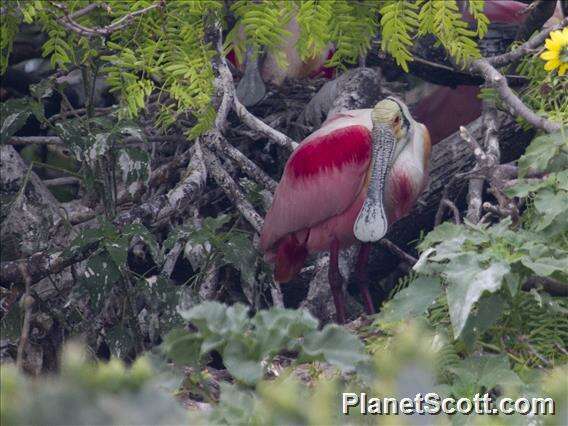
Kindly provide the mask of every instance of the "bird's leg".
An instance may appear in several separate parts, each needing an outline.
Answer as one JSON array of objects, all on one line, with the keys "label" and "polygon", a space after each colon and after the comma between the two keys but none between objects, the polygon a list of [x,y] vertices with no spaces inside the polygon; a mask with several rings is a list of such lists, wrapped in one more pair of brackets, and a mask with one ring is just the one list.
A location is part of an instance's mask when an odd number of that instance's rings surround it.
[{"label": "bird's leg", "polygon": [[367,277],[367,266],[371,247],[371,243],[363,243],[360,248],[356,265],[356,274],[357,284],[363,301],[365,312],[370,315],[375,313],[373,302],[369,291]]},{"label": "bird's leg", "polygon": [[328,278],[336,310],[336,316],[337,322],[341,324],[345,323],[346,317],[346,306],[345,297],[343,289],[343,279],[340,272],[338,263],[339,257],[339,240],[333,239],[330,249],[330,254],[329,273]]}]

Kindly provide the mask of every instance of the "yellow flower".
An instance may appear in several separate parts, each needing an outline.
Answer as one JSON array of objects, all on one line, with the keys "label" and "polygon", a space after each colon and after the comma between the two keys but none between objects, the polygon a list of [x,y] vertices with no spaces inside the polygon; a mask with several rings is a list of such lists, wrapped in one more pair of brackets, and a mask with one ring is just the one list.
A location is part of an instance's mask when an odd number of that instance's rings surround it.
[{"label": "yellow flower", "polygon": [[540,58],[547,61],[544,66],[545,70],[550,72],[557,68],[558,68],[558,75],[563,76],[568,69],[568,27],[566,27],[562,30],[554,31],[550,33],[550,38],[546,39],[545,44],[547,50],[540,55]]}]

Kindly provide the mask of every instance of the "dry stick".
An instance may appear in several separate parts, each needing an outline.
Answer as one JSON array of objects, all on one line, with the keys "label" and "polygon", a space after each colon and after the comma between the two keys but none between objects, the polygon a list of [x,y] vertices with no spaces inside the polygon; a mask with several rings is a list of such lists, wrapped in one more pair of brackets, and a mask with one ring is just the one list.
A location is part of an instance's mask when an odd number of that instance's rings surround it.
[{"label": "dry stick", "polygon": [[61,178],[56,178],[42,181],[46,187],[50,187],[64,185],[72,185],[81,184],[81,179],[74,177],[59,177]]},{"label": "dry stick", "polygon": [[446,207],[449,208],[453,215],[454,221],[454,223],[459,225],[461,222],[460,214],[459,210],[455,204],[455,203],[450,200],[446,198],[445,198],[441,200],[441,204]]},{"label": "dry stick", "polygon": [[[238,117],[250,128],[263,135],[271,141],[292,151],[298,146],[298,143],[282,133],[268,125],[248,111],[246,107],[240,102],[236,96],[233,96],[233,108]],[[234,93],[234,82],[226,64],[221,63],[220,68],[221,77],[225,80],[224,85],[231,88],[229,89]]]},{"label": "dry stick", "polygon": [[473,223],[477,223],[481,220],[482,206],[482,192],[484,183],[484,179],[476,177],[472,177],[469,181],[468,188],[467,201],[468,207],[466,216],[468,221]]},{"label": "dry stick", "polygon": [[239,101],[236,96],[234,99],[234,110],[241,120],[250,128],[258,132],[266,137],[271,141],[286,148],[292,152],[298,145],[298,143],[282,133],[266,124],[251,113]]},{"label": "dry stick", "polygon": [[135,17],[146,13],[156,8],[161,7],[166,3],[164,1],[160,1],[147,7],[134,12],[129,13],[125,15],[112,24],[101,28],[90,28],[83,26],[75,21],[73,18],[73,14],[69,14],[67,8],[63,5],[53,2],[51,4],[64,12],[64,16],[58,18],[59,22],[68,29],[78,34],[89,38],[98,36],[102,36],[104,37],[109,35],[115,31],[122,29],[129,25]]},{"label": "dry stick", "polygon": [[[8,145],[18,146],[37,145],[65,145],[64,141],[59,136],[13,136],[5,143]],[[184,142],[187,140],[181,136],[173,135],[167,135],[163,136],[152,136],[146,137],[147,142],[151,143],[172,142]],[[142,144],[146,143],[136,137],[130,136],[123,139],[124,144]]]},{"label": "dry stick", "polygon": [[[118,215],[113,222],[116,226],[120,227],[138,220],[151,224],[174,215],[182,214],[189,205],[198,198],[205,186],[207,173],[199,147],[199,142],[195,142],[193,155],[187,169],[186,177],[174,188],[166,194],[155,197],[146,202]],[[25,284],[25,278],[20,269],[20,265],[23,265],[33,284],[52,274],[58,273],[70,266],[86,259],[97,250],[99,242],[95,241],[73,252],[68,256],[63,256],[64,252],[50,254],[46,252],[38,252],[28,258],[0,263],[0,286],[8,287],[12,284]]]},{"label": "dry stick", "polygon": [[16,146],[37,145],[64,145],[64,142],[59,137],[55,136],[19,136],[21,137],[12,136],[5,144]]},{"label": "dry stick", "polygon": [[227,140],[222,137],[218,139],[218,143],[210,146],[213,148],[221,152],[230,159],[247,175],[258,182],[271,192],[274,192],[278,184],[257,165],[252,161],[249,158],[236,148],[229,144]]},{"label": "dry stick", "polygon": [[22,329],[17,350],[17,355],[16,364],[18,369],[22,370],[24,354],[26,346],[27,346],[30,328],[33,300],[30,293],[31,289],[31,279],[29,274],[24,265],[25,264],[18,264],[20,272],[24,278],[25,286],[25,292],[23,300],[24,308],[25,309],[24,318]]},{"label": "dry stick", "polygon": [[216,156],[205,148],[203,149],[204,158],[209,171],[219,187],[223,190],[225,194],[248,222],[252,225],[256,232],[260,233],[262,229],[263,221],[262,217],[254,210],[254,208],[246,198],[232,178],[222,166]]},{"label": "dry stick", "polygon": [[562,29],[568,25],[568,17],[565,17],[560,23],[552,27],[543,30],[538,34],[512,51],[507,53],[486,58],[486,61],[494,67],[499,67],[507,65],[520,59],[524,56],[531,53],[542,45],[551,32]]},{"label": "dry stick", "polygon": [[389,240],[385,238],[380,240],[380,244],[396,255],[403,260],[413,265],[419,260],[407,253],[395,244]]},{"label": "dry stick", "polygon": [[561,125],[538,115],[523,103],[522,101],[508,85],[505,77],[486,59],[476,59],[470,66],[471,71],[481,75],[489,86],[497,90],[501,98],[508,106],[512,114],[521,117],[534,127],[544,130],[549,133],[560,131]]}]

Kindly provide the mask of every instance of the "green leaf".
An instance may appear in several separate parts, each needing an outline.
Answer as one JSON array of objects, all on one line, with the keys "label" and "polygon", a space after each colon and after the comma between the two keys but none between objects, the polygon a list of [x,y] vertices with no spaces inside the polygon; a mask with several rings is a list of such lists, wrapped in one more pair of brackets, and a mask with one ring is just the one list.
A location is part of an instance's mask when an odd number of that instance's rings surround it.
[{"label": "green leaf", "polygon": [[263,356],[274,355],[284,348],[293,350],[299,339],[306,334],[312,331],[317,330],[318,322],[307,310],[301,309],[295,310],[276,308],[269,309],[258,312],[253,319],[252,322],[255,332],[255,337],[258,343]]},{"label": "green leaf", "polygon": [[357,364],[368,359],[368,355],[365,354],[364,346],[357,336],[350,333],[344,328],[334,324],[328,324],[320,331],[314,331],[307,335],[301,345],[302,355],[314,360],[323,360],[339,368],[345,372],[350,372],[356,369]]},{"label": "green leaf", "polygon": [[175,362],[180,364],[197,365],[201,356],[200,350],[202,339],[194,333],[189,333],[186,329],[178,328],[169,332],[164,339],[162,346],[164,353]]},{"label": "green leaf", "polygon": [[112,355],[118,358],[123,358],[128,355],[136,346],[136,341],[131,328],[124,324],[119,324],[106,331],[105,339],[107,343]]},{"label": "green leaf", "polygon": [[568,139],[566,139],[566,130],[555,133],[542,135],[534,139],[527,148],[525,154],[518,160],[519,168],[519,176],[524,178],[530,170],[545,172],[546,171],[552,172],[559,171],[567,168],[568,164]]},{"label": "green leaf", "polygon": [[31,114],[31,112],[28,101],[24,99],[18,99],[16,100],[9,100],[3,103],[0,109],[1,112],[2,124],[0,128],[0,143],[3,144],[7,143],[12,136],[26,124],[27,120]]},{"label": "green leaf", "polygon": [[471,356],[461,361],[457,366],[448,368],[456,375],[456,380],[452,387],[452,393],[457,397],[472,397],[474,393],[483,392],[488,392],[497,386],[502,386],[507,388],[511,386],[521,386],[522,382],[517,375],[510,368],[508,359],[506,355],[499,355],[497,356],[487,355],[481,356]]},{"label": "green leaf", "polygon": [[400,291],[389,301],[383,306],[377,318],[382,323],[394,323],[400,321],[417,317],[425,313],[442,292],[441,282],[439,277],[427,276],[419,276],[406,287]]},{"label": "green leaf", "polygon": [[[257,346],[249,339],[231,339],[222,352],[223,361],[229,372],[237,379],[247,384],[254,384],[262,379],[264,371],[261,361],[260,352]],[[249,344],[245,344],[247,340]]]},{"label": "green leaf", "polygon": [[128,239],[122,238],[117,239],[104,241],[103,245],[116,266],[116,267],[121,268],[125,266],[127,259],[129,244]]},{"label": "green leaf", "polygon": [[486,267],[482,266],[477,258],[472,254],[461,254],[446,266],[444,274],[448,282],[446,293],[449,307],[450,317],[452,324],[455,338],[460,336],[475,302],[477,302],[485,291],[494,292],[500,289],[504,275],[510,271],[510,266],[505,262],[494,260]]},{"label": "green leaf", "polygon": [[248,282],[254,282],[255,276],[256,253],[251,242],[244,233],[234,233],[229,236],[225,242],[215,246],[223,253],[223,259],[228,263],[233,265],[236,269],[240,271],[244,280]]},{"label": "green leaf", "polygon": [[248,315],[248,310],[243,304],[237,304],[229,307],[217,302],[205,302],[187,310],[180,310],[180,314],[185,320],[189,321],[197,327],[204,340],[201,349],[202,354],[220,348],[230,336],[244,333],[249,322]]},{"label": "green leaf", "polygon": [[96,312],[103,308],[105,298],[112,285],[121,278],[120,272],[116,265],[106,252],[101,252],[88,259],[84,275],[79,279],[78,284],[73,290],[81,294],[88,294],[91,305]]},{"label": "green leaf", "polygon": [[500,295],[496,293],[491,293],[486,297],[482,297],[478,302],[478,307],[476,311],[469,316],[462,332],[462,338],[469,350],[473,349],[475,340],[491,327],[500,317],[503,311],[504,306],[504,302]]}]

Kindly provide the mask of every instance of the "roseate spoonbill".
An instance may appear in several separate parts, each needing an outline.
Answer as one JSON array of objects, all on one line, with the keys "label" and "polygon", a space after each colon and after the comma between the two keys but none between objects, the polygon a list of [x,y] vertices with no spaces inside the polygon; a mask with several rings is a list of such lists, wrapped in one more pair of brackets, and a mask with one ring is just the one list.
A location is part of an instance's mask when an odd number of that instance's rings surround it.
[{"label": "roseate spoonbill", "polygon": [[275,193],[272,206],[267,214],[261,236],[261,247],[267,259],[275,264],[274,280],[281,283],[291,280],[303,266],[308,254],[326,250],[330,251],[329,281],[339,323],[345,321],[345,301],[338,261],[339,250],[362,241],[356,268],[359,287],[367,314],[374,313],[373,303],[363,273],[369,255],[370,243],[382,239],[391,224],[409,213],[426,184],[430,151],[430,138],[427,128],[413,119],[406,105],[396,98],[389,97],[376,104],[374,108],[349,111],[332,116],[315,132],[306,138],[290,156]]},{"label": "roseate spoonbill", "polygon": [[[246,106],[251,106],[256,104],[265,96],[266,90],[264,83],[270,83],[280,87],[287,77],[292,79],[311,78],[322,75],[330,79],[333,75],[333,69],[324,66],[325,62],[332,56],[333,52],[331,45],[327,46],[310,58],[302,60],[296,46],[301,34],[300,28],[294,15],[290,20],[286,29],[290,34],[283,39],[279,50],[286,57],[286,67],[281,67],[278,63],[276,54],[269,52],[259,57],[254,57],[252,50],[248,48],[243,63],[239,63],[234,52],[229,52],[228,58],[243,74],[237,86],[237,97]],[[244,31],[239,28],[238,37],[244,39]]]}]

